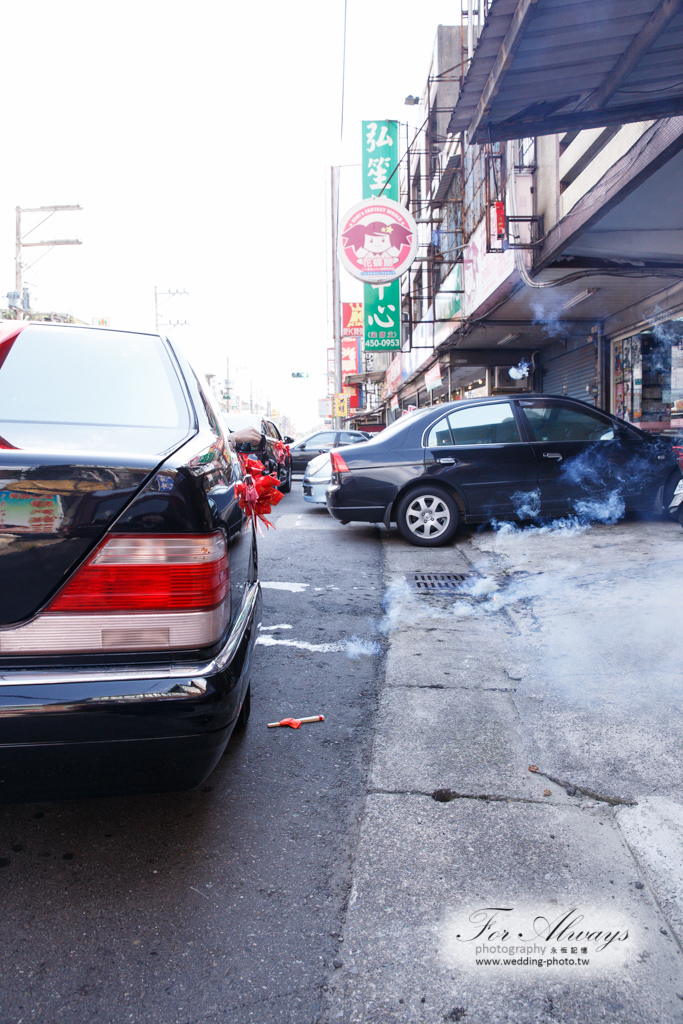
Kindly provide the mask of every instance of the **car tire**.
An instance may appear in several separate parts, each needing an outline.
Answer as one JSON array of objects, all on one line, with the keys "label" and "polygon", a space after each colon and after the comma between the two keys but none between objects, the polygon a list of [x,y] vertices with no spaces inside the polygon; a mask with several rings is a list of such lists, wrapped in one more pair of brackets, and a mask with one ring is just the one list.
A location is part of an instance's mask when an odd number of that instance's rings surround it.
[{"label": "car tire", "polygon": [[437,485],[424,484],[411,490],[400,499],[396,512],[396,519],[398,530],[407,541],[417,546],[434,547],[446,544],[455,536],[459,523],[459,511],[454,498],[443,488]]},{"label": "car tire", "polygon": [[279,483],[279,487],[280,491],[284,494],[290,493],[292,485],[292,470],[290,466],[286,471],[285,479]]},{"label": "car tire", "polygon": [[245,729],[250,716],[250,683],[247,688],[240,712],[235,725],[235,731],[242,731]]}]

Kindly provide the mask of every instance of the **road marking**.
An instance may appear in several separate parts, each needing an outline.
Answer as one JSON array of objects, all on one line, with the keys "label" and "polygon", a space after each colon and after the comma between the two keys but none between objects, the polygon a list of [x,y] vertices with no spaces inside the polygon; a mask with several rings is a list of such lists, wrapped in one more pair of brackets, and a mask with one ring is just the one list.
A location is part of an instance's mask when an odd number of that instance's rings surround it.
[{"label": "road marking", "polygon": [[262,589],[268,589],[284,591],[288,591],[294,593],[303,593],[309,586],[309,584],[301,583],[279,582],[261,582]]},{"label": "road marking", "polygon": [[275,625],[265,626],[261,626],[261,630],[269,630],[288,629],[292,629],[293,626],[289,624],[277,624]]},{"label": "road marking", "polygon": [[282,645],[301,649],[313,652],[337,652],[346,650],[346,643],[335,643],[313,644],[304,641],[300,641],[276,638],[267,635],[265,636],[259,636],[256,643],[265,646],[269,646]]},{"label": "road marking", "polygon": [[339,525],[335,519],[328,515],[302,514],[291,513],[281,515],[276,519],[278,529],[305,529],[312,530],[336,528]]}]

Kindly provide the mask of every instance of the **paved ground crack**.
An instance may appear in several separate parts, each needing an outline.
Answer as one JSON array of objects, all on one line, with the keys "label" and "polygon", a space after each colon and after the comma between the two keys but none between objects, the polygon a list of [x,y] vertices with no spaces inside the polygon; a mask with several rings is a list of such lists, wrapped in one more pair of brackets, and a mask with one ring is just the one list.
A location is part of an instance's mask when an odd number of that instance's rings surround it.
[{"label": "paved ground crack", "polygon": [[[579,793],[601,802],[614,806],[622,805],[629,806],[637,806],[637,801],[615,796],[598,793],[586,787],[560,779],[540,769],[535,769],[534,773],[546,778],[550,781],[563,788],[570,796]],[[571,790],[575,792],[568,792]]]},{"label": "paved ground crack", "polygon": [[492,794],[460,793],[456,791],[444,788],[429,792],[417,790],[391,790],[375,788],[367,790],[369,795],[408,796],[418,796],[430,798],[440,803],[448,803],[457,800],[473,800],[504,803],[526,803],[547,806],[549,801],[540,799],[514,796],[509,796],[502,794]]}]

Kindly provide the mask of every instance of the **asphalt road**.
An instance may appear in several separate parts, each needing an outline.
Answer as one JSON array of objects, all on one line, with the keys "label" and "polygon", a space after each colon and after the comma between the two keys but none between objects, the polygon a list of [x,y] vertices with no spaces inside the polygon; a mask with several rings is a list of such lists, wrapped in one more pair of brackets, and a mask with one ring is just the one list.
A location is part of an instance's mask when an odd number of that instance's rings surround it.
[{"label": "asphalt road", "polygon": [[[376,527],[339,527],[326,513],[303,502],[298,481],[276,511],[277,528],[260,542],[260,576],[264,584],[281,583],[290,588],[264,588],[264,633],[273,639],[257,649],[250,722],[245,734],[234,741],[203,789],[191,793],[56,803],[0,807],[0,1024],[59,1021],[152,1024],[202,1024],[217,1021],[304,1024],[318,1017],[334,960],[343,957],[341,934],[351,875],[350,858],[360,816],[380,674],[381,651],[369,655],[345,644],[353,637],[372,642],[382,589],[382,551]],[[292,729],[267,730],[267,721],[324,713],[325,723]]]}]

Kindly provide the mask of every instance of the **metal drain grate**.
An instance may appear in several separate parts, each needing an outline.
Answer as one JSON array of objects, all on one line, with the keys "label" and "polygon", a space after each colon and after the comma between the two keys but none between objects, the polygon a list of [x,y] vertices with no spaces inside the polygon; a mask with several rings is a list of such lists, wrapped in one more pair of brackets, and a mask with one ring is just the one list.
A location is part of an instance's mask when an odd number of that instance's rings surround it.
[{"label": "metal drain grate", "polygon": [[481,578],[480,572],[474,571],[445,573],[437,572],[417,572],[406,574],[406,580],[411,588],[420,593],[432,593],[458,590],[468,581],[473,578]]}]

